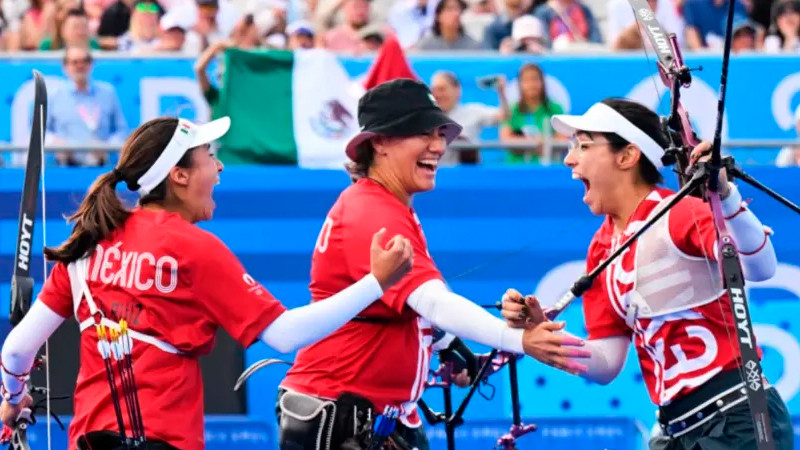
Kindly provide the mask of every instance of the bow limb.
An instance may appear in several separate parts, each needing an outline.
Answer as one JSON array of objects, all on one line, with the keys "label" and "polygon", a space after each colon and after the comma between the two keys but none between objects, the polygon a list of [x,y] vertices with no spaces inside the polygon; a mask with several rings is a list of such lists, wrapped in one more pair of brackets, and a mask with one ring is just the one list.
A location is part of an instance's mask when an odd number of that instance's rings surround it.
[{"label": "bow limb", "polygon": [[[681,186],[687,181],[692,170],[699,170],[706,181],[703,196],[709,203],[717,236],[717,258],[724,285],[731,303],[729,308],[735,313],[735,323],[728,324],[722,302],[725,296],[720,296],[718,303],[725,325],[729,343],[741,357],[740,373],[754,426],[756,442],[758,450],[775,449],[775,444],[773,439],[760,359],[754,344],[752,323],[745,291],[745,282],[735,241],[726,228],[718,186],[718,175],[721,168],[721,135],[732,35],[734,0],[728,2],[727,22],[715,132],[711,150],[711,161],[695,168],[689,166],[691,150],[699,143],[692,130],[688,115],[680,103],[680,88],[689,86],[691,79],[689,70],[684,64],[674,34],[668,35],[656,20],[655,14],[645,0],[629,0],[642,30],[655,49],[659,60],[658,67],[663,82],[670,89],[671,101],[671,112],[665,123],[670,144],[664,163],[676,163],[678,175]],[[731,333],[730,328],[736,329],[736,340]],[[712,259],[712,255],[706,255],[707,261]]]},{"label": "bow limb", "polygon": [[[33,298],[34,279],[31,275],[30,267],[32,259],[33,240],[38,198],[40,193],[39,186],[41,180],[43,247],[46,245],[45,221],[44,158],[44,140],[47,116],[47,93],[46,84],[42,74],[33,70],[35,93],[32,127],[27,158],[20,209],[18,235],[16,245],[14,273],[11,282],[11,302],[10,319],[12,327],[20,323],[30,308]],[[35,422],[32,409],[25,408],[21,413],[11,434],[4,428],[2,440],[9,440],[12,449],[25,450],[30,448],[27,441],[27,428]],[[45,363],[46,385],[45,392],[47,403],[48,450],[51,448],[50,435],[50,414],[49,369]],[[29,393],[42,390],[34,388],[28,377],[27,384]],[[47,265],[44,261],[43,269],[44,281],[47,277]],[[49,348],[45,343],[45,362],[49,353]]]}]

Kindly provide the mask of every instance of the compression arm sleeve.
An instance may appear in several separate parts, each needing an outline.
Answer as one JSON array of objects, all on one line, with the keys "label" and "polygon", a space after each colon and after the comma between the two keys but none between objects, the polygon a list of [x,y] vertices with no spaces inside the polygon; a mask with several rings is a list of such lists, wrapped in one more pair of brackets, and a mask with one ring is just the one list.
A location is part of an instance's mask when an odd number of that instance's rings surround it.
[{"label": "compression arm sleeve", "polygon": [[509,328],[504,321],[492,315],[484,309],[467,299],[448,290],[444,283],[437,278],[424,283],[414,290],[407,299],[407,305],[435,326],[464,339],[466,339],[504,351],[520,354],[524,353],[522,342],[523,330]]},{"label": "compression arm sleeve", "polygon": [[[65,319],[52,310],[42,301],[36,300],[21,322],[11,330],[3,345],[1,358],[4,369],[2,371],[2,381],[7,393],[18,393],[25,383],[9,373],[22,374],[29,372],[38,351],[45,342],[56,330]],[[19,395],[8,401],[17,405],[24,395]]]},{"label": "compression arm sleeve", "polygon": [[777,267],[777,258],[769,234],[772,234],[746,206],[736,185],[730,182],[731,192],[722,202],[722,211],[725,217],[726,226],[736,243],[742,265],[743,274],[746,280],[753,281],[761,281],[771,278],[774,274]]},{"label": "compression arm sleeve", "polygon": [[626,360],[630,339],[624,336],[611,336],[613,337],[591,340],[586,340],[585,349],[591,351],[591,356],[588,360],[582,359],[577,360],[587,365],[588,371],[579,375],[582,377],[602,385],[606,385],[616,378],[623,368]]},{"label": "compression arm sleeve", "polygon": [[362,279],[327,299],[289,310],[280,315],[261,333],[260,337],[263,342],[282,353],[289,353],[325,337],[349,321],[360,312],[383,295],[381,287],[374,275],[369,274]]}]

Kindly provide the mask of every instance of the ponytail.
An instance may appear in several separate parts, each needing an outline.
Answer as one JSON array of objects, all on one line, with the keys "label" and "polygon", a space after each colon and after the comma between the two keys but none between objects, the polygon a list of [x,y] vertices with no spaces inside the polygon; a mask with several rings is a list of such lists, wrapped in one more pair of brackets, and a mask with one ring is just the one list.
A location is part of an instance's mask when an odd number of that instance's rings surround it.
[{"label": "ponytail", "polygon": [[[68,239],[59,246],[45,248],[44,253],[47,260],[68,264],[92,253],[99,242],[104,239],[116,229],[120,228],[132,213],[123,203],[116,193],[116,184],[124,181],[129,190],[136,191],[139,187],[136,181],[152,166],[168,144],[178,124],[178,119],[163,117],[150,120],[138,127],[124,143],[118,165],[113,170],[98,177],[90,187],[78,210],[67,218],[69,223],[74,223],[72,231]],[[167,196],[167,181],[165,180],[140,200],[139,204],[162,202]],[[186,152],[176,166],[188,168],[191,164],[191,150]]]},{"label": "ponytail", "polygon": [[120,179],[116,170],[99,176],[89,189],[78,210],[68,218],[68,222],[75,223],[72,232],[68,239],[60,246],[56,248],[45,248],[44,253],[48,260],[68,263],[81,258],[91,252],[99,242],[114,230],[121,226],[130,215],[131,211],[125,208],[117,194],[115,188]]}]

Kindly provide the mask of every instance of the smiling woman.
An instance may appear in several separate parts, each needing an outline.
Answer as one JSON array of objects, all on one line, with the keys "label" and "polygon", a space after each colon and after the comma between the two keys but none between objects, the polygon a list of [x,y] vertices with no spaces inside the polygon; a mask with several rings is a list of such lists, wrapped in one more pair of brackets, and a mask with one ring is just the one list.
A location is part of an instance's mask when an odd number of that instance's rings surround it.
[{"label": "smiling woman", "polygon": [[[545,323],[527,330],[515,330],[474,303],[448,289],[428,250],[422,227],[411,204],[414,195],[434,189],[437,167],[446,147],[462,129],[437,106],[428,88],[420,82],[400,79],[384,83],[368,91],[359,101],[358,119],[363,131],[349,142],[345,151],[352,162],[349,167],[354,183],[342,192],[325,219],[312,260],[310,288],[315,301],[321,300],[362,276],[366,268],[364,251],[370,243],[364,238],[381,228],[410,239],[415,255],[412,271],[353,320],[327,338],[300,350],[279,391],[280,449],[394,448],[428,450],[428,443],[415,405],[423,392],[432,350],[440,350],[440,360],[451,361],[462,369],[461,376],[475,376],[478,369],[476,359],[457,336],[516,354],[524,353],[572,372],[584,368],[567,357],[585,357],[580,339],[562,337],[555,333],[564,323]],[[400,421],[386,446],[370,446],[370,418],[384,412]],[[317,435],[332,436],[323,448],[318,446]]]},{"label": "smiling woman", "polygon": [[[377,230],[362,255],[367,266],[363,277],[332,294],[328,301],[289,310],[251,277],[223,242],[195,224],[212,218],[215,205],[212,194],[224,167],[209,151],[209,144],[227,133],[231,121],[226,117],[201,125],[182,119],[162,117],[151,120],[138,127],[124,143],[117,167],[95,179],[77,211],[68,219],[75,223],[70,237],[61,245],[44,249],[47,259],[56,263],[31,309],[9,335],[2,348],[2,374],[0,419],[13,428],[22,409],[32,404],[25,382],[37,351],[67,317],[74,315],[81,331],[80,366],[75,394],[74,417],[69,429],[69,448],[102,450],[132,448],[201,450],[204,446],[203,423],[203,384],[198,358],[212,351],[218,328],[223,328],[245,348],[260,340],[281,352],[291,352],[334,331],[378,298],[411,269],[413,251],[409,242],[398,235],[385,243],[385,230]],[[109,371],[108,354],[102,355],[100,338],[108,329],[129,331],[134,379],[147,381],[139,385],[137,400],[128,403],[129,391],[117,396],[121,378]],[[116,187],[120,182],[140,195],[138,206],[128,209],[117,196]],[[184,420],[174,422],[161,420],[172,411],[180,411]],[[126,437],[147,445],[134,448]],[[120,404],[127,405],[129,416],[121,415]]]}]

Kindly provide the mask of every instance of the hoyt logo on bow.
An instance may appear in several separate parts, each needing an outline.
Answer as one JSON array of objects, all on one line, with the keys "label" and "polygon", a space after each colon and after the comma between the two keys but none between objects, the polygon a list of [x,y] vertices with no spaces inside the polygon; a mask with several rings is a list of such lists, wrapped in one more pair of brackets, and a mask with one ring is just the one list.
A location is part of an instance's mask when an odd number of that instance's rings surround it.
[{"label": "hoyt logo on bow", "polygon": [[[44,78],[38,71],[34,71],[35,96],[33,114],[33,121],[28,151],[20,211],[15,257],[14,273],[11,280],[11,297],[10,320],[12,326],[16,326],[30,309],[33,296],[34,280],[30,273],[31,257],[34,239],[34,229],[39,191],[40,177],[43,181],[43,146],[46,127],[47,107],[47,93]],[[22,410],[13,429],[5,425],[0,436],[0,443],[9,445],[14,450],[28,450],[27,428],[36,423],[35,412],[42,408],[42,403],[46,403],[47,421],[48,431],[50,426],[50,417],[55,418],[60,427],[64,429],[63,423],[50,411],[50,401],[69,397],[50,397],[49,384],[45,387],[33,386],[29,372],[20,377],[26,383],[28,393],[35,396],[45,396],[30,407]],[[46,342],[44,355],[36,358],[32,370],[38,369],[48,371],[47,358],[49,348]],[[41,190],[43,216],[45,209],[45,192]],[[47,264],[43,263],[43,282],[47,277]],[[43,230],[43,246],[46,246],[46,235]],[[48,432],[48,442],[47,449],[51,448]]]}]

